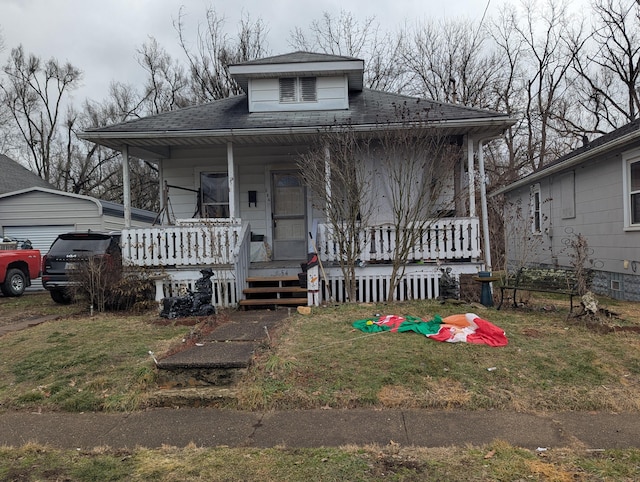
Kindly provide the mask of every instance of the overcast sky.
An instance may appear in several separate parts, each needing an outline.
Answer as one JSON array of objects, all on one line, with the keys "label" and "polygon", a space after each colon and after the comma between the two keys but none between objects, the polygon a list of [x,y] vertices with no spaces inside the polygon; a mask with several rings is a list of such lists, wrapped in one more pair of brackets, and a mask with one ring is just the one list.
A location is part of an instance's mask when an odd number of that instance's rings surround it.
[{"label": "overcast sky", "polygon": [[359,20],[373,15],[384,29],[393,31],[407,20],[410,24],[428,18],[461,18],[480,20],[489,2],[489,14],[494,13],[503,0],[233,0],[0,0],[0,35],[4,42],[4,51],[0,52],[0,62],[3,66],[10,51],[22,43],[26,53],[32,53],[44,59],[55,58],[60,61],[69,61],[84,72],[83,88],[75,93],[76,101],[88,98],[99,101],[107,96],[109,83],[113,80],[135,84],[141,83],[145,73],[135,60],[136,51],[151,35],[176,58],[181,58],[173,23],[181,6],[185,5],[186,23],[193,33],[202,21],[207,7],[212,7],[227,19],[226,24],[231,34],[235,32],[243,12],[249,13],[253,20],[262,19],[268,28],[268,47],[273,55],[290,51],[288,44],[289,33],[296,27],[306,28],[312,20],[319,19],[325,11],[337,16],[341,9],[350,12]]}]

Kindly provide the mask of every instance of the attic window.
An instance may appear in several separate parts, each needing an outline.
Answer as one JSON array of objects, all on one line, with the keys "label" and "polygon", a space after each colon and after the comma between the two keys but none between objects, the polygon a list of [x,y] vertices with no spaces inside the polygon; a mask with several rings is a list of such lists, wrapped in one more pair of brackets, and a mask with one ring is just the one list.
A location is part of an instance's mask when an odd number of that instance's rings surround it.
[{"label": "attic window", "polygon": [[289,78],[279,78],[279,99],[281,103],[317,102],[316,77],[293,77]]}]

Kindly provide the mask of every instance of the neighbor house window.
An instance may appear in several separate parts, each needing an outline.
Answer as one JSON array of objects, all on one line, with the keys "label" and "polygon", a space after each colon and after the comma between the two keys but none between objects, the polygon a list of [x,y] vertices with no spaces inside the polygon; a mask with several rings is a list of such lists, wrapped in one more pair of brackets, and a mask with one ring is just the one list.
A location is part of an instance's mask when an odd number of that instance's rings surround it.
[{"label": "neighbor house window", "polygon": [[229,218],[229,192],[228,175],[225,173],[200,173],[201,191],[201,216],[204,218]]},{"label": "neighbor house window", "polygon": [[531,189],[531,206],[532,228],[532,232],[535,234],[540,234],[542,231],[542,220],[541,203],[541,199],[540,184],[534,184]]},{"label": "neighbor house window", "polygon": [[279,98],[281,103],[317,102],[316,77],[292,77],[290,78],[279,78]]},{"label": "neighbor house window", "polygon": [[640,226],[640,160],[636,160],[635,162],[628,162],[628,175],[629,183],[628,183],[630,223],[632,225]]}]

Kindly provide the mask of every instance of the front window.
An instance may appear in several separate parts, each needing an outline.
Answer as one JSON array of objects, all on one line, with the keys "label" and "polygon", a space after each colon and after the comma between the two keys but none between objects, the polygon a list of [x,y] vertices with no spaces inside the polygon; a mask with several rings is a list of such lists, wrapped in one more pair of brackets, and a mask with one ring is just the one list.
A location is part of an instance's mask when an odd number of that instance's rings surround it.
[{"label": "front window", "polygon": [[629,193],[630,215],[631,225],[640,225],[640,160],[629,163]]},{"label": "front window", "polygon": [[204,218],[227,218],[230,216],[229,211],[229,192],[228,175],[225,173],[201,173],[200,179],[201,185],[201,216]]}]

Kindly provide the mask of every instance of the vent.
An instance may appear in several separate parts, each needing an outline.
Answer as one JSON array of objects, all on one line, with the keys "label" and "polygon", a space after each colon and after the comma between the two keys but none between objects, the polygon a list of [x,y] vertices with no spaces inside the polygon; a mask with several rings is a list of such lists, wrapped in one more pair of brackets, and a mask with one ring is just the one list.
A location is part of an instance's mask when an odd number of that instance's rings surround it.
[{"label": "vent", "polygon": [[279,96],[280,102],[296,102],[295,81],[297,80],[294,78],[279,78]]},{"label": "vent", "polygon": [[317,100],[316,87],[316,77],[300,77],[301,95],[301,100],[304,102],[314,102]]},{"label": "vent", "polygon": [[611,280],[611,289],[616,291],[620,291],[621,289],[621,284],[619,280]]}]

